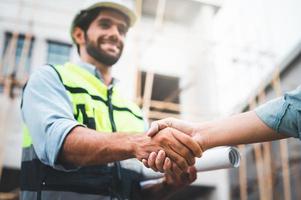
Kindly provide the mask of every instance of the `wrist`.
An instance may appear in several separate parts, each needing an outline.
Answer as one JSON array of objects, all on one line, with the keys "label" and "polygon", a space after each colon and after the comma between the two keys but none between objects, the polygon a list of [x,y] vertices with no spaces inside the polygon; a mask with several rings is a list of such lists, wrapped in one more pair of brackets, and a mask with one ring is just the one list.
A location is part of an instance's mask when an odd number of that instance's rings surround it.
[{"label": "wrist", "polygon": [[210,148],[210,122],[206,122],[201,124],[197,126],[196,125],[193,131],[193,137],[195,141],[199,144],[203,152]]},{"label": "wrist", "polygon": [[142,154],[145,151],[142,151],[143,147],[143,144],[150,141],[151,138],[144,134],[135,134],[137,135],[133,135],[129,136],[130,144],[130,154],[134,157],[140,160],[144,157],[146,156]]}]

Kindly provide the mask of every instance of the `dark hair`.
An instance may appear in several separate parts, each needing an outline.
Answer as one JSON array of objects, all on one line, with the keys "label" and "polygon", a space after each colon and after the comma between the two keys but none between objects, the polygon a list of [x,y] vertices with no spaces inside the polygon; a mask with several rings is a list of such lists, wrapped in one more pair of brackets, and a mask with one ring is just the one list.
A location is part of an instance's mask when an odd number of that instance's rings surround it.
[{"label": "dark hair", "polygon": [[87,31],[91,24],[98,16],[102,10],[113,10],[118,12],[124,16],[128,25],[130,24],[130,19],[124,14],[114,9],[105,7],[98,7],[88,10],[83,10],[75,16],[75,18],[72,25],[73,29],[72,31],[72,38],[74,42],[76,45],[78,54],[80,55],[80,51],[79,46],[75,41],[73,37],[73,32],[75,27],[79,27],[80,28],[84,31],[85,35]]},{"label": "dark hair", "polygon": [[[73,33],[75,27],[77,27],[81,28],[85,34],[91,24],[97,17],[102,9],[103,8],[94,8],[90,10],[83,10],[75,16],[75,18],[72,25],[73,28],[72,33]],[[78,54],[80,54],[79,47],[79,45],[75,42],[77,49]],[[73,37],[73,35],[72,34],[72,39],[75,41]]]}]

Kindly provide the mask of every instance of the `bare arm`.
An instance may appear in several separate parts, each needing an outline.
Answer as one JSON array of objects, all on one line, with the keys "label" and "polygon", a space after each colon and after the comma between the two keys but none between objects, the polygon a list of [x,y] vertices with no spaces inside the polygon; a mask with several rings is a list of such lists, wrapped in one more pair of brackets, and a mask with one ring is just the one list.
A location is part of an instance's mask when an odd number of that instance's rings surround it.
[{"label": "bare arm", "polygon": [[195,138],[202,146],[204,150],[214,147],[218,146],[229,145],[234,145],[252,143],[269,141],[287,138],[288,136],[283,135],[278,133],[264,124],[256,114],[254,110],[249,112],[243,113],[232,116],[221,120],[200,124],[194,127],[193,134]]},{"label": "bare arm", "polygon": [[275,131],[262,122],[260,118],[256,115],[255,111],[251,111],[239,114],[238,114],[219,120],[202,123],[193,123],[171,118],[160,120],[153,123],[148,133],[150,136],[154,136],[158,131],[162,130],[167,127],[171,127],[183,132],[192,137],[199,142],[201,146],[203,151],[213,147],[227,145],[234,145],[252,143],[269,141],[286,138],[288,137]]},{"label": "bare arm", "polygon": [[[130,137],[129,135],[120,133],[112,134],[104,133],[100,133],[94,130],[78,126],[71,131],[66,138],[61,151],[60,156],[60,161],[73,164],[82,166],[86,165],[103,164],[116,161],[130,158],[135,157],[134,152],[134,147],[135,139],[138,140],[140,136],[136,135]],[[153,150],[157,150],[154,147]]]},{"label": "bare arm", "polygon": [[[252,143],[269,141],[287,138],[288,136],[278,133],[272,129],[262,122],[260,118],[256,115],[255,111],[252,111],[244,113],[238,114],[224,119],[203,123],[193,123],[171,118],[160,120],[153,123],[148,133],[150,136],[154,136],[160,131],[167,127],[171,127],[181,131],[192,137],[196,141],[199,143],[203,151],[214,147],[228,145],[235,145]],[[166,171],[171,165],[165,164],[165,157],[155,156],[150,156],[148,160],[143,160],[144,165],[153,169],[153,170]]]}]

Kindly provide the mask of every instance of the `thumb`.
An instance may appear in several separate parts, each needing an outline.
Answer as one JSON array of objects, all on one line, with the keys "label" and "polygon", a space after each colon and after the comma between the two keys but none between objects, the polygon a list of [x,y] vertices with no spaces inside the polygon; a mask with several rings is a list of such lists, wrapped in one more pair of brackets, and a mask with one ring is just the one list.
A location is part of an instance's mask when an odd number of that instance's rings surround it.
[{"label": "thumb", "polygon": [[153,137],[154,136],[161,130],[167,127],[169,127],[163,122],[165,121],[160,120],[162,121],[155,121],[151,123],[151,126],[147,132],[147,134],[149,137]]},{"label": "thumb", "polygon": [[152,136],[156,135],[156,134],[159,130],[159,126],[156,122],[152,122],[150,127],[148,131],[146,133],[149,137],[153,137]]}]

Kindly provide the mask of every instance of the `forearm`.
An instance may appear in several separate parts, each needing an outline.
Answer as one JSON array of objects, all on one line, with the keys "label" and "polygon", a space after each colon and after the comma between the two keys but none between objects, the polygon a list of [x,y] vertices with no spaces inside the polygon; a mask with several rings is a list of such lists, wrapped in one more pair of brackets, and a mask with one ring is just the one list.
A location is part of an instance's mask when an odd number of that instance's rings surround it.
[{"label": "forearm", "polygon": [[61,162],[82,166],[86,165],[103,164],[126,159],[135,157],[134,151],[135,149],[135,141],[142,135],[132,135],[120,133],[116,133],[112,134],[108,133],[100,133],[94,130],[78,126],[73,129],[68,135],[65,139],[59,158]]},{"label": "forearm", "polygon": [[[178,139],[179,133],[170,129],[166,129],[161,133],[154,137],[150,137],[145,134],[109,133],[102,133],[86,128],[78,126],[73,129],[67,136],[64,141],[61,151],[59,159],[60,162],[70,164],[83,166],[86,165],[103,164],[131,158],[136,158],[141,161],[148,158],[151,152],[157,152],[164,149],[166,153],[177,165],[180,169],[185,170],[186,168],[194,163],[194,157],[200,155],[201,149],[197,143],[191,137],[180,134],[180,139]],[[190,149],[185,146],[186,144]]]},{"label": "forearm", "polygon": [[252,143],[269,141],[286,138],[288,137],[284,135],[279,134],[262,122],[253,110],[249,112],[243,113],[226,118],[221,120],[209,122],[201,125],[195,131],[197,135],[196,139],[203,145],[204,149],[208,149],[213,147],[227,145],[234,145]]}]

